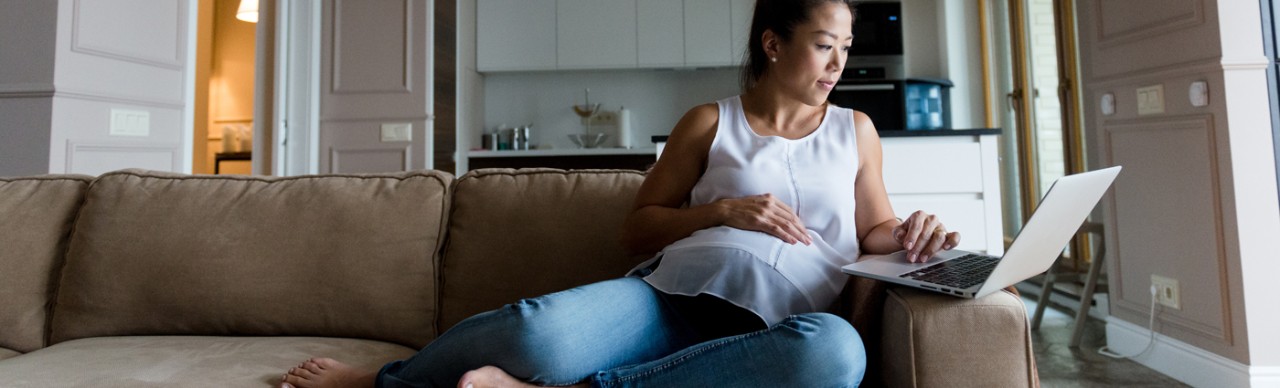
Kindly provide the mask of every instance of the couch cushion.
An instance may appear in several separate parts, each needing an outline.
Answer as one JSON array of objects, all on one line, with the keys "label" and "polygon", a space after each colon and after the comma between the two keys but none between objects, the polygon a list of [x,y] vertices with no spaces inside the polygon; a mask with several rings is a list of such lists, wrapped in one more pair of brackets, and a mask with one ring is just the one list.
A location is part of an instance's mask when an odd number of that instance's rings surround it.
[{"label": "couch cushion", "polygon": [[52,343],[86,337],[132,335],[287,335],[366,338],[419,347],[434,337],[436,258],[447,201],[448,174],[430,171],[358,176],[251,177],[193,176],[129,170],[102,175],[89,189],[70,244],[53,318]]},{"label": "couch cushion", "polygon": [[34,352],[0,362],[0,387],[141,387],[158,386],[259,387],[278,386],[281,377],[287,370],[312,357],[327,357],[363,368],[376,369],[388,362],[408,357],[415,353],[414,349],[385,342],[354,339],[298,337],[154,337],[137,336],[91,338],[65,342]]},{"label": "couch cushion", "polygon": [[629,256],[620,245],[622,223],[632,207],[635,195],[644,177],[641,172],[622,170],[485,169],[470,172],[455,182],[447,241],[442,263],[443,272],[440,329],[445,330],[466,317],[529,297],[541,295],[589,283],[619,277],[646,257]]},{"label": "couch cushion", "polygon": [[0,348],[0,361],[5,359],[14,357],[22,354],[22,353],[9,349],[4,348]]},{"label": "couch cushion", "polygon": [[891,287],[885,301],[882,345],[884,382],[891,387],[925,387],[948,386],[985,387],[1030,387],[1038,385],[1025,306],[1018,297],[1007,291],[1001,291],[976,299],[962,299],[930,292],[900,287]]},{"label": "couch cushion", "polygon": [[0,178],[0,275],[0,347],[25,352],[36,350],[45,345],[48,307],[56,285],[56,268],[61,265],[72,223],[92,178],[85,176],[43,176],[24,178]]}]

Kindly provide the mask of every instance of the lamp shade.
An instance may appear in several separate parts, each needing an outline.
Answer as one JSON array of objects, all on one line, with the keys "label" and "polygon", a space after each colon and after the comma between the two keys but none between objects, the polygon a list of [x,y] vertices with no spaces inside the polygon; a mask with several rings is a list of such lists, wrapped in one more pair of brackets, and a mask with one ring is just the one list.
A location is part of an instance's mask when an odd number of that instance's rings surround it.
[{"label": "lamp shade", "polygon": [[258,8],[259,0],[241,0],[236,14],[236,18],[243,21],[254,23],[256,23],[258,19]]}]

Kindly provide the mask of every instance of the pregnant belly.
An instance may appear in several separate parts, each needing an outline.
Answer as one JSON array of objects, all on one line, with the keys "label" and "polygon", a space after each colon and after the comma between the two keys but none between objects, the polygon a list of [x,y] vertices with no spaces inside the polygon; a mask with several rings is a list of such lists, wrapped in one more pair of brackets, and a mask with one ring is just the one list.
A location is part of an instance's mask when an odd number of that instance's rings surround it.
[{"label": "pregnant belly", "polygon": [[[723,247],[741,249],[750,253],[770,266],[777,267],[780,260],[808,260],[836,264],[845,261],[819,234],[811,230],[807,232],[813,241],[813,245],[797,244],[789,244],[774,236],[766,233],[739,229],[726,226],[719,226],[698,231],[686,238],[678,241],[667,247],[663,252],[669,252],[692,247]],[[856,257],[851,257],[846,260],[852,262]]]}]

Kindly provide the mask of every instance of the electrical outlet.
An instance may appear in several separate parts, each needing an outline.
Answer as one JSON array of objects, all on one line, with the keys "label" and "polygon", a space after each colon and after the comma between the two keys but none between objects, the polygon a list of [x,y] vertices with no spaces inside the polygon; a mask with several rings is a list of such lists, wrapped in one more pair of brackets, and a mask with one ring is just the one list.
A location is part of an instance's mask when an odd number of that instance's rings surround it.
[{"label": "electrical outlet", "polygon": [[1156,303],[1175,309],[1180,309],[1180,293],[1179,282],[1175,279],[1152,274],[1151,279],[1151,283],[1156,289]]},{"label": "electrical outlet", "polygon": [[[613,111],[601,110],[591,117],[591,125],[596,126],[616,126],[618,123],[618,111]],[[586,118],[582,118],[583,124],[586,124]]]}]

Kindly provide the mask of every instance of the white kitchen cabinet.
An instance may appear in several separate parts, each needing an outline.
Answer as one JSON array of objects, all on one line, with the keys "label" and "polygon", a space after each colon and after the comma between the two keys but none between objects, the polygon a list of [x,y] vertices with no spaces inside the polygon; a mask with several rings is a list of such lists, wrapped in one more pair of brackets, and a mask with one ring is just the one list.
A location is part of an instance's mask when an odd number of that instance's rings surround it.
[{"label": "white kitchen cabinet", "polygon": [[737,63],[731,58],[732,52],[731,48],[732,40],[731,0],[684,0],[684,19],[685,65],[690,66],[729,66]]},{"label": "white kitchen cabinet", "polygon": [[477,0],[477,70],[482,71],[527,70],[552,70],[557,68],[557,7],[556,0]]},{"label": "white kitchen cabinet", "polygon": [[633,68],[637,66],[637,0],[557,0],[556,37],[558,56],[558,69],[568,69]]},{"label": "white kitchen cabinet", "polygon": [[755,0],[731,0],[731,60],[736,63],[740,63],[745,59],[745,55],[750,33],[751,19],[753,15]]},{"label": "white kitchen cabinet", "polygon": [[960,232],[961,238],[959,249],[1002,255],[1004,250],[998,158],[998,135],[976,135],[972,136],[915,136],[882,138],[883,164],[883,178],[890,202],[897,216],[904,218],[919,209],[937,215],[950,231]]},{"label": "white kitchen cabinet", "polygon": [[638,66],[643,67],[676,67],[683,66],[685,62],[684,21],[684,0],[638,0],[637,5],[637,26]]}]

